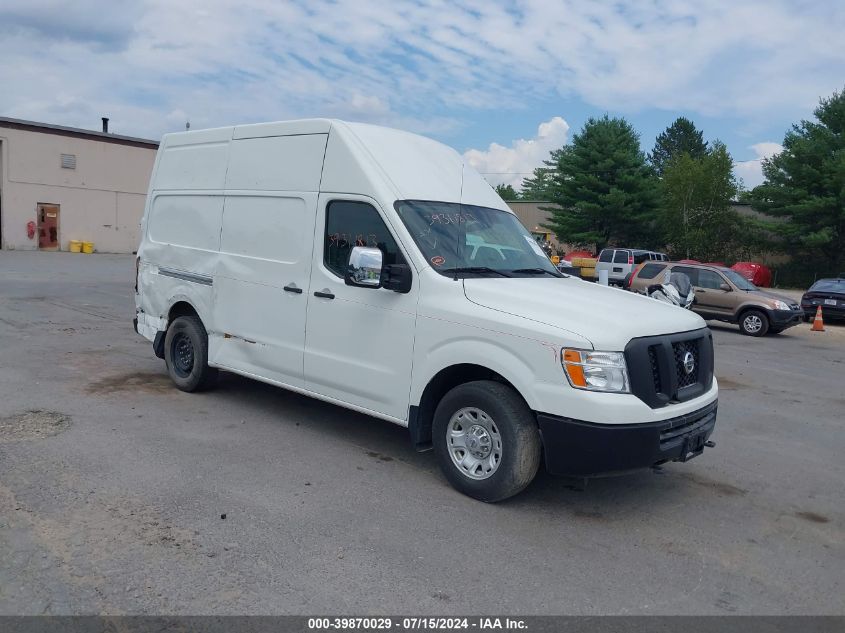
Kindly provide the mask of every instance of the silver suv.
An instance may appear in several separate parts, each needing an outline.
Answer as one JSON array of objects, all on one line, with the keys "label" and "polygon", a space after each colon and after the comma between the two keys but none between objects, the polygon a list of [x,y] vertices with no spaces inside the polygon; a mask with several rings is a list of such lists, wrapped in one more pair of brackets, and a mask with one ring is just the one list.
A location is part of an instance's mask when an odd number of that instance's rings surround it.
[{"label": "silver suv", "polygon": [[596,278],[601,270],[607,270],[609,283],[623,285],[627,277],[637,265],[649,261],[669,261],[669,257],[663,253],[639,249],[607,248],[600,252],[596,265]]}]

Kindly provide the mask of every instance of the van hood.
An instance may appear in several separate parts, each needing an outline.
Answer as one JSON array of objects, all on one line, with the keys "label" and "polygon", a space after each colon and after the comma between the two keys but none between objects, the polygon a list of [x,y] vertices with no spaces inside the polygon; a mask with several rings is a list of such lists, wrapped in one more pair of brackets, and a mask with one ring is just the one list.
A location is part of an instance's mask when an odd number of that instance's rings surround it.
[{"label": "van hood", "polygon": [[632,338],[689,331],[706,327],[703,319],[692,311],[674,306],[628,291],[603,286],[575,278],[473,278],[464,280],[464,291],[468,300],[481,306],[520,317],[577,334],[589,340],[597,350],[622,351]]}]

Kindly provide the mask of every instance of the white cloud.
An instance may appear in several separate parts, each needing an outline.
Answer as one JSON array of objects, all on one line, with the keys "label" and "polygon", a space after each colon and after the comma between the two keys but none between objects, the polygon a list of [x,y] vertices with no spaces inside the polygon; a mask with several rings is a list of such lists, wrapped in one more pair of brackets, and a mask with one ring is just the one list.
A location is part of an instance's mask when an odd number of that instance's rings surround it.
[{"label": "white cloud", "polygon": [[480,110],[521,109],[539,98],[577,97],[598,109],[631,112],[647,107],[758,120],[773,113],[804,114],[822,97],[842,87],[842,61],[845,57],[845,12],[835,3],[796,3],[789,0],[722,0],[589,3],[576,0],[527,0],[514,4],[484,0],[365,2],[357,0],[314,1],[230,0],[81,0],[71,5],[55,0],[4,0],[0,8],[0,114],[74,125],[96,126],[100,115],[111,115],[116,131],[155,136],[178,125],[167,115],[181,109],[195,127],[245,121],[328,115],[362,119],[437,134],[454,128]]},{"label": "white cloud", "polygon": [[779,153],[783,150],[783,146],[775,142],[759,142],[748,147],[753,150],[757,157],[754,159],[735,163],[734,171],[737,176],[742,179],[744,185],[747,189],[751,189],[756,186],[762,183],[764,179],[761,171],[763,159],[769,158]]},{"label": "white cloud", "polygon": [[524,178],[528,176],[548,158],[550,151],[560,148],[567,142],[570,126],[562,117],[556,117],[539,125],[535,138],[514,140],[509,148],[494,142],[485,150],[470,149],[464,153],[464,157],[469,164],[483,175],[491,185],[509,184],[518,190]]}]

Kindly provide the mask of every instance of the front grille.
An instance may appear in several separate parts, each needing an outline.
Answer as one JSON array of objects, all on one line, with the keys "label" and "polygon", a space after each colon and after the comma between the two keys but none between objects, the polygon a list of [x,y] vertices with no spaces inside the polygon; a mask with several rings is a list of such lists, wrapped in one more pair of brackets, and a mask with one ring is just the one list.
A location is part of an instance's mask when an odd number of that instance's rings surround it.
[{"label": "front grille", "polygon": [[655,393],[659,393],[661,390],[661,382],[659,364],[657,358],[656,346],[650,346],[648,349],[650,363]]},{"label": "front grille", "polygon": [[[672,344],[675,362],[675,369],[678,381],[678,389],[687,387],[697,383],[699,366],[698,340],[676,342]],[[693,369],[688,372],[685,363],[688,354],[692,354]]]},{"label": "front grille", "polygon": [[[654,409],[671,403],[685,401],[700,395],[711,388],[713,371],[713,355],[712,336],[708,328],[695,331],[662,336],[643,337],[631,340],[624,350],[628,367],[632,393]],[[688,373],[684,360],[689,360],[688,354],[692,356],[692,367]]]}]

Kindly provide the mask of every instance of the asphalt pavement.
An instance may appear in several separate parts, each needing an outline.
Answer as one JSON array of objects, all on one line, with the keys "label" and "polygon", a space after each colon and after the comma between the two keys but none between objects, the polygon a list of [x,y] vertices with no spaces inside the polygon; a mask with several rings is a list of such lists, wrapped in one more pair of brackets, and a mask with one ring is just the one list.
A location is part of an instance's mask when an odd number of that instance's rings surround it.
[{"label": "asphalt pavement", "polygon": [[0,614],[822,614],[845,614],[845,336],[809,332],[809,325],[760,339],[741,336],[735,326],[713,325],[721,401],[713,448],[686,464],[669,464],[663,470],[593,481],[582,491],[543,473],[522,495],[490,506],[456,493],[439,472],[432,453],[414,453],[403,428],[227,373],[214,392],[186,395],[171,386],[163,363],[133,330],[133,257],[0,251]]}]

